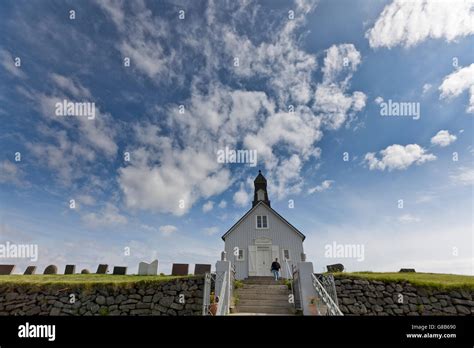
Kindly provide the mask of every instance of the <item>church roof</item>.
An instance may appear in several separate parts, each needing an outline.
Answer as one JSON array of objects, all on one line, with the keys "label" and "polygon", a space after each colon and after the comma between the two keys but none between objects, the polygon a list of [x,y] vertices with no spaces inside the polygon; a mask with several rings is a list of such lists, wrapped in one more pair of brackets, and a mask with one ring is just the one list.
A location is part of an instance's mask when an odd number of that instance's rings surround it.
[{"label": "church roof", "polygon": [[266,207],[285,223],[301,237],[303,241],[305,240],[306,236],[302,233],[295,227],[291,224],[271,207],[263,202],[264,201],[258,201],[260,202],[253,207],[232,226],[221,238],[225,241],[225,238],[249,215],[255,210],[258,206],[263,205]]},{"label": "church roof", "polygon": [[259,169],[259,174],[257,176],[254,181],[254,183],[267,183],[267,182],[266,178],[262,175],[261,171]]}]

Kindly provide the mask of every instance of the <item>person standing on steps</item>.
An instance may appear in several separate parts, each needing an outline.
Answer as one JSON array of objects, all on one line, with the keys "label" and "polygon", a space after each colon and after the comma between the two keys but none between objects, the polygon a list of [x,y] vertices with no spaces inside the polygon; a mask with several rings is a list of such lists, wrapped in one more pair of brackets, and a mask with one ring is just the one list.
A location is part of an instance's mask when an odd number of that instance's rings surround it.
[{"label": "person standing on steps", "polygon": [[279,263],[278,262],[278,258],[276,258],[274,262],[272,262],[271,266],[271,270],[274,276],[276,281],[280,280],[279,279],[279,271],[281,267]]}]

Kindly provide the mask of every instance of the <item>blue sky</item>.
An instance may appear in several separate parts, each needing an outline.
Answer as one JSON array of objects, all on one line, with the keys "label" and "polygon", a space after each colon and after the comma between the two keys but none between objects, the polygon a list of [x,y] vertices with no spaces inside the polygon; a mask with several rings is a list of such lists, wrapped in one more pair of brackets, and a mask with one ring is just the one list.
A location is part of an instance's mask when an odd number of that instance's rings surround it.
[{"label": "blue sky", "polygon": [[[139,261],[160,260],[160,271],[169,272],[171,262],[215,263],[224,245],[220,237],[251,207],[252,181],[260,168],[268,180],[272,206],[306,235],[305,251],[319,272],[328,264],[342,262],[349,271],[395,271],[402,267],[415,267],[418,271],[474,274],[473,243],[473,153],[474,69],[473,7],[466,1],[436,2],[362,1],[264,1],[260,2],[162,1],[3,1],[0,6],[0,113],[2,128],[0,139],[0,242],[39,244],[39,266],[70,263],[94,270],[97,264],[126,265],[135,272]],[[55,116],[55,103],[64,100],[95,103],[95,119]],[[258,165],[218,163],[215,153],[224,147],[257,151]],[[324,257],[326,244],[364,244],[365,260]],[[390,99],[396,103],[414,103],[420,106],[420,117],[381,115],[381,106]],[[29,260],[4,260],[17,263],[21,272]],[[130,58],[130,66],[124,66],[124,58]],[[130,153],[130,161],[124,161],[124,153]],[[70,210],[71,198],[77,205]]]}]

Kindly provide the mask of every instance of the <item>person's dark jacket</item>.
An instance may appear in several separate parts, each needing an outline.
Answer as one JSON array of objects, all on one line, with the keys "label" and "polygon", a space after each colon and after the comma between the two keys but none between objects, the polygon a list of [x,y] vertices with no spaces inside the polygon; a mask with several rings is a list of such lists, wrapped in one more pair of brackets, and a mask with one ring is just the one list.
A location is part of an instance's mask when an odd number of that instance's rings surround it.
[{"label": "person's dark jacket", "polygon": [[279,271],[281,267],[279,263],[275,261],[273,263],[272,261],[271,268],[272,271],[275,270]]}]

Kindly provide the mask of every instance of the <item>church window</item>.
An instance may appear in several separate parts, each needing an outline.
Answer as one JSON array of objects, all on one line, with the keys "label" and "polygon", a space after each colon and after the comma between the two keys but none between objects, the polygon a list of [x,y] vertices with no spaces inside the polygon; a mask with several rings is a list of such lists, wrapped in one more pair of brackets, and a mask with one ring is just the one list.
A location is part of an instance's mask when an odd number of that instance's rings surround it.
[{"label": "church window", "polygon": [[261,229],[268,228],[268,219],[266,215],[257,215],[256,218],[256,227],[257,229]]}]

